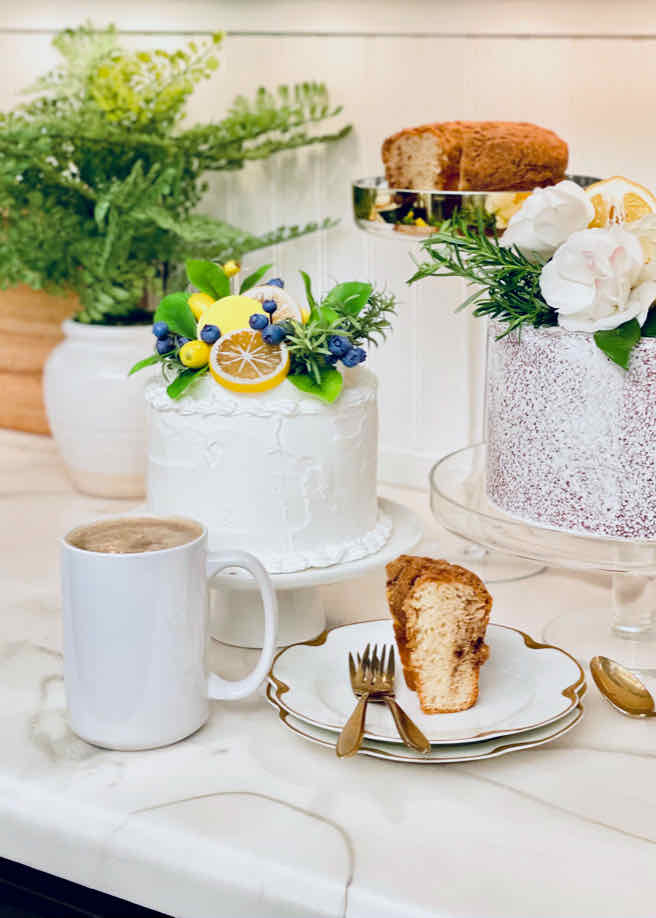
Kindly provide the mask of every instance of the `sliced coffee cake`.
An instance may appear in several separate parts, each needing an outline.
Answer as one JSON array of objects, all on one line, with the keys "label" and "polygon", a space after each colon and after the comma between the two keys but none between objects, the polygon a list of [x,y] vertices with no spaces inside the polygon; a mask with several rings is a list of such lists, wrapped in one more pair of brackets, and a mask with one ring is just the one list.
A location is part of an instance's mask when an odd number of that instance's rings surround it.
[{"label": "sliced coffee cake", "polygon": [[387,597],[393,620],[395,636],[408,687],[417,692],[422,710],[428,714],[462,711],[474,705],[478,697],[479,668],[489,656],[489,649],[484,640],[492,604],[492,598],[478,577],[466,569],[430,558],[403,555],[387,565]]}]

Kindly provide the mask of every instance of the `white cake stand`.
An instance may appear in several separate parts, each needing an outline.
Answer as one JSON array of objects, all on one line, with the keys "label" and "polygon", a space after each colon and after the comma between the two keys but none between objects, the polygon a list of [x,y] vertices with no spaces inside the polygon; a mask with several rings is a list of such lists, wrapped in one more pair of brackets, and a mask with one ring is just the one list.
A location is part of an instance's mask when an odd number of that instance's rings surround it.
[{"label": "white cake stand", "polygon": [[[392,519],[393,527],[389,540],[379,551],[357,561],[320,568],[312,568],[296,572],[271,575],[279,605],[278,645],[283,646],[312,639],[326,630],[326,616],[319,587],[360,577],[382,567],[402,553],[410,551],[422,540],[422,527],[418,517],[404,505],[385,499],[379,499],[380,509]],[[257,649],[261,647],[263,624],[262,610],[255,582],[243,572],[234,570],[215,577],[210,592],[210,629],[213,638],[222,643],[240,647]],[[207,563],[213,560],[210,552]]]},{"label": "white cake stand", "polygon": [[570,610],[551,621],[543,631],[545,640],[570,652],[586,663],[596,654],[608,656],[632,669],[656,672],[656,541],[632,541],[565,532],[522,521],[504,514],[487,500],[485,489],[486,443],[455,451],[435,464],[430,475],[432,509],[438,520],[450,531],[487,547],[548,565],[581,571],[594,570],[609,572],[613,578],[608,604],[602,608]]}]

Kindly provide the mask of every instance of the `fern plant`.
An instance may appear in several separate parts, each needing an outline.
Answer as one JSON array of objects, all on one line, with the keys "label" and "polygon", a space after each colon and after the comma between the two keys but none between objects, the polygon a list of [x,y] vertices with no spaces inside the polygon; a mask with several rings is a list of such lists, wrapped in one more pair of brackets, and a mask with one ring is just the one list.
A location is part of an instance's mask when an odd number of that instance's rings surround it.
[{"label": "fern plant", "polygon": [[341,113],[340,107],[332,107],[325,86],[315,83],[257,91],[253,99],[237,98],[222,121],[183,128],[185,105],[196,85],[216,71],[221,34],[203,43],[190,42],[178,51],[129,52],[119,46],[115,27],[97,31],[90,24],[62,32],[53,40],[62,63],[27,90],[35,98],[0,119],[0,287],[22,283],[51,292],[76,291],[83,306],[77,320],[110,325],[149,319],[142,305],[146,289],[160,297],[176,267],[191,257],[223,261],[333,225],[333,221],[275,228],[260,236],[195,210],[207,188],[206,173],[240,169],[251,160],[266,158],[279,151],[341,139],[351,128],[314,134],[313,127]]}]

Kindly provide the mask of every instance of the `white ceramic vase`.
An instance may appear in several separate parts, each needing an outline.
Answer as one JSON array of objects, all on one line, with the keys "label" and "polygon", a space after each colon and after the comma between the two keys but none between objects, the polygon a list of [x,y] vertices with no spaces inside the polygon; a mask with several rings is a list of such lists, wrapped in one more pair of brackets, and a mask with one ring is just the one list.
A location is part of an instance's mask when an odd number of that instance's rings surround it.
[{"label": "white ceramic vase", "polygon": [[65,338],[51,353],[44,370],[44,397],[50,428],[75,487],[84,493],[106,497],[141,497],[145,492],[146,448],[147,444],[144,387],[153,372],[147,370],[128,378],[129,369],[137,361],[152,352],[153,340],[151,326],[112,327],[88,325],[68,320],[62,326]]}]

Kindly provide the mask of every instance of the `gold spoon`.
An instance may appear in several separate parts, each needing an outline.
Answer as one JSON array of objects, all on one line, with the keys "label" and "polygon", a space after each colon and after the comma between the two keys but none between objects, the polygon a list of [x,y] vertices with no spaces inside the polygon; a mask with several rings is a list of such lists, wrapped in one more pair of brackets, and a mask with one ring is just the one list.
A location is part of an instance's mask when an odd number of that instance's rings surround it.
[{"label": "gold spoon", "polygon": [[593,678],[599,690],[604,697],[615,709],[628,716],[636,718],[642,718],[656,716],[654,699],[649,691],[643,683],[634,673],[613,660],[603,656],[594,656],[590,662],[590,667]]}]

